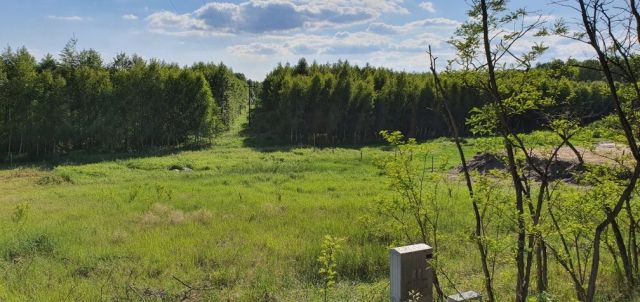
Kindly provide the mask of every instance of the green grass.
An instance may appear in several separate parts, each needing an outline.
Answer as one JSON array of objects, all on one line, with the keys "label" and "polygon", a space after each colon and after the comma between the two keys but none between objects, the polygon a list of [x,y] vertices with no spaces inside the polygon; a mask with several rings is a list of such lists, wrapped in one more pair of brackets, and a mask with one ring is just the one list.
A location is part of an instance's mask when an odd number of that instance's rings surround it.
[{"label": "green grass", "polygon": [[[388,296],[388,247],[399,238],[377,238],[361,218],[369,213],[379,196],[389,194],[384,178],[374,163],[389,152],[382,147],[312,149],[304,148],[260,150],[244,147],[241,138],[232,132],[216,140],[215,145],[208,150],[180,152],[168,155],[109,160],[95,163],[59,165],[50,170],[24,167],[0,171],[0,300],[15,301],[178,300],[182,299],[228,301],[320,301],[317,259],[324,234],[346,238],[345,248],[338,260],[339,284],[328,294],[334,301],[386,301]],[[469,202],[460,179],[451,178],[447,181],[455,189],[445,202],[442,218],[441,258],[450,278],[463,290],[483,290],[476,250],[467,239],[473,227]],[[436,169],[445,174],[458,163],[453,143],[441,140],[423,143],[432,150]],[[513,273],[499,266],[496,285],[502,301],[511,299]],[[568,277],[555,267],[550,282],[561,299],[573,297]],[[17,224],[11,219],[15,206],[27,203],[30,207],[26,220]],[[500,142],[470,140],[467,147],[470,154],[486,145]],[[191,172],[168,171],[172,165],[191,167]]]}]

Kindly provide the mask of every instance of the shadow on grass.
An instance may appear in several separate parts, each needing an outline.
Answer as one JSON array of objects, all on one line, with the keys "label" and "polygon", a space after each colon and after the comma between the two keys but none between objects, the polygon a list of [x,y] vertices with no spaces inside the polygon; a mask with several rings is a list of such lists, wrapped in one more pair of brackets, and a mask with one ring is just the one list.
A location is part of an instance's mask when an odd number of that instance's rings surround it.
[{"label": "shadow on grass", "polygon": [[329,143],[318,143],[314,145],[313,143],[300,143],[294,144],[289,142],[288,140],[269,133],[259,133],[259,132],[249,128],[245,125],[239,133],[242,139],[243,146],[259,152],[287,152],[293,149],[305,148],[326,149],[338,148],[347,149],[358,150],[364,147],[381,148],[387,148],[389,145],[380,141],[375,141],[357,144],[349,143],[337,143],[333,144]]},{"label": "shadow on grass", "polygon": [[19,168],[34,168],[44,170],[51,170],[58,166],[67,165],[82,165],[91,164],[109,161],[124,160],[173,155],[185,151],[194,151],[201,150],[211,145],[191,145],[182,147],[159,147],[141,151],[123,152],[112,152],[96,151],[80,150],[54,156],[49,156],[37,158],[35,157],[30,157],[6,158],[5,161],[0,162],[0,170],[7,170]]}]

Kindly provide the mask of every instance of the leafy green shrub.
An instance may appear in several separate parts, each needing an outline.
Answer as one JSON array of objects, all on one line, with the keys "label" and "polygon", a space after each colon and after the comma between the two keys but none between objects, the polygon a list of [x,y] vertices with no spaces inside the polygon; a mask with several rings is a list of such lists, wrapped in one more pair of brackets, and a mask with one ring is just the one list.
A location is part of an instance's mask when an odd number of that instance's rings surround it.
[{"label": "leafy green shrub", "polygon": [[324,301],[328,301],[328,290],[334,286],[337,280],[338,273],[337,272],[337,257],[342,249],[342,244],[345,239],[333,237],[329,235],[326,235],[323,240],[321,253],[317,260],[321,266],[318,272],[323,282],[323,286],[321,290],[324,296]]}]

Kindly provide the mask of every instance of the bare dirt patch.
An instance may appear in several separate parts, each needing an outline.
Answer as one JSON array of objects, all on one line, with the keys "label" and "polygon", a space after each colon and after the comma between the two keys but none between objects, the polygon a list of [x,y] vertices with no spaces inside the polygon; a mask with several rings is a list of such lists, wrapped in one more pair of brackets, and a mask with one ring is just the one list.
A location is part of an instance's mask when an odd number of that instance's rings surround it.
[{"label": "bare dirt patch", "polygon": [[[577,176],[585,171],[585,167],[579,160],[575,151],[578,151],[585,165],[605,165],[611,167],[616,167],[625,166],[631,162],[631,154],[629,148],[624,145],[612,143],[601,143],[589,149],[581,147],[576,147],[574,152],[570,147],[562,147],[557,153],[548,167],[549,177],[549,181],[562,180],[567,182],[576,183],[578,178]],[[476,171],[482,174],[492,170],[506,170],[506,165],[503,159],[498,155],[485,152],[474,155],[472,159],[467,161],[468,168],[472,171]],[[547,160],[551,155],[551,151],[539,149],[532,152],[533,158],[533,166],[527,163],[524,168],[524,173],[526,177],[537,181],[541,180],[538,174],[535,170],[544,170],[547,166]],[[457,173],[463,173],[462,164],[453,171]]]},{"label": "bare dirt patch", "polygon": [[[610,165],[612,166],[629,163],[631,159],[631,154],[630,150],[627,146],[613,143],[601,143],[589,149],[581,147],[576,147],[577,150],[581,155],[586,164],[605,165]],[[564,161],[573,161],[578,162],[575,152],[568,147],[562,147],[557,154],[557,158]]]},{"label": "bare dirt patch", "polygon": [[[506,169],[506,166],[502,160],[497,156],[491,153],[485,152],[483,153],[479,153],[473,156],[472,160],[467,160],[467,166],[470,171],[477,171],[482,174],[484,174],[491,170],[501,170]],[[464,168],[460,164],[454,171],[458,173],[462,173]]]},{"label": "bare dirt patch", "polygon": [[[577,183],[577,176],[581,173],[585,171],[584,165],[576,161],[557,158],[549,163],[547,159],[537,157],[533,157],[532,160],[533,164],[539,171],[543,171],[547,170],[548,178],[549,181],[561,180],[566,182]],[[524,173],[527,178],[536,180],[537,181],[542,181],[540,175],[531,165],[527,165],[524,169]]]}]

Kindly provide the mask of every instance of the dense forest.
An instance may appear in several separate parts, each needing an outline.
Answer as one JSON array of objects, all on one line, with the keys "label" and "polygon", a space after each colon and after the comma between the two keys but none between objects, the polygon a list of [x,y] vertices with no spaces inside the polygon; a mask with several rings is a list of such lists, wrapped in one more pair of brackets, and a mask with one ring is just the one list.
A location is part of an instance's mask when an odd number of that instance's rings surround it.
[{"label": "dense forest", "polygon": [[[260,98],[261,102],[255,113],[253,130],[259,133],[270,135],[274,140],[287,143],[322,144],[348,143],[355,144],[379,140],[378,131],[389,129],[399,130],[410,137],[431,138],[449,135],[449,131],[436,102],[435,89],[431,75],[420,73],[397,72],[382,68],[352,66],[347,62],[322,65],[314,63],[310,65],[302,58],[296,65],[280,65],[268,75],[262,84]],[[587,67],[595,63],[591,61],[581,62],[570,60],[541,64],[527,76],[534,76],[544,97],[550,100],[544,107],[530,110],[513,121],[518,130],[525,131],[544,127],[548,120],[548,114],[560,115],[567,111],[576,115],[584,122],[590,122],[612,112],[606,87],[599,72]],[[465,126],[465,119],[471,110],[485,103],[485,97],[478,94],[477,90],[466,88],[465,81],[458,72],[452,71],[442,75],[447,93],[450,107],[458,125],[462,126],[462,135],[472,134]],[[506,82],[513,76],[509,73],[522,73],[518,69],[502,72],[502,78]]]},{"label": "dense forest", "polygon": [[[398,130],[410,136],[422,139],[446,136],[449,132],[436,99],[434,83],[430,74],[400,72],[368,66],[360,67],[344,62],[320,65],[316,63],[308,64],[304,57],[295,65],[279,65],[261,82],[251,81],[222,64],[198,63],[188,67],[121,54],[106,64],[95,50],[76,50],[76,40],[71,40],[61,52],[58,60],[49,54],[38,62],[25,48],[4,50],[0,60],[0,147],[5,159],[25,156],[30,158],[62,154],[75,150],[126,152],[144,150],[150,147],[171,147],[208,142],[215,134],[228,129],[235,119],[250,105],[249,129],[254,133],[278,143],[319,145],[356,144],[380,141],[379,132],[386,129]],[[533,108],[512,121],[519,132],[545,127],[550,114],[559,116],[568,111],[583,122],[591,122],[613,111],[604,82],[593,61],[556,61],[538,65],[527,77],[535,77],[544,98],[550,99],[543,108]],[[470,89],[458,72],[450,71],[442,74],[451,109],[463,135],[473,134],[466,126],[467,113],[485,103],[485,97]],[[522,70],[513,69],[501,72],[504,82]]]},{"label": "dense forest", "polygon": [[120,54],[106,65],[95,50],[76,50],[76,40],[71,40],[62,51],[58,60],[49,54],[39,62],[23,47],[16,50],[6,49],[0,57],[0,149],[6,157],[23,156],[46,156],[64,153],[74,150],[111,151],[133,151],[153,147],[178,146],[190,143],[205,143],[214,133],[225,130],[247,105],[249,93],[244,76],[236,74],[225,65],[198,63],[191,67],[184,67],[155,60],[146,61],[135,55]]}]

